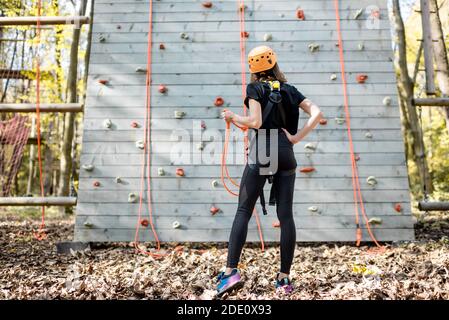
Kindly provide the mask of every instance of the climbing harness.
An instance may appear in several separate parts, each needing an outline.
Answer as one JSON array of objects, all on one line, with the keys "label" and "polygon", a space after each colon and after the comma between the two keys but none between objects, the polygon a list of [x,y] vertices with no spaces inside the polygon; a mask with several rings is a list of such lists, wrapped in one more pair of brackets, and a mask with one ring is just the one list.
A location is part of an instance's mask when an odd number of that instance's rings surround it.
[{"label": "climbing harness", "polygon": [[[162,258],[168,254],[164,253],[160,253],[160,242],[154,225],[153,216],[151,185],[151,94],[152,72],[152,38],[153,6],[153,1],[149,0],[149,29],[148,33],[147,54],[146,90],[146,102],[145,100],[146,110],[144,128],[143,152],[142,157],[139,200],[138,216],[135,233],[134,244],[136,251],[150,256],[157,259]],[[147,194],[146,192],[149,218],[148,223],[144,223],[144,225],[149,223],[153,235],[156,242],[156,249],[157,253],[155,253],[142,249],[138,246],[139,239],[139,230],[142,223],[142,218],[143,202],[145,183],[145,167],[147,168],[146,177]]]},{"label": "climbing harness", "polygon": [[340,59],[342,82],[343,86],[344,104],[345,116],[346,120],[348,137],[350,150],[351,160],[352,179],[354,203],[356,228],[356,245],[359,246],[362,239],[362,231],[360,223],[360,215],[359,210],[360,210],[366,226],[369,235],[378,248],[382,248],[375,237],[371,229],[368,217],[365,210],[360,184],[357,165],[356,162],[353,142],[350,121],[349,102],[345,66],[341,26],[341,22],[339,6],[339,0],[334,0],[334,6],[335,10],[338,39],[339,59]]},{"label": "climbing harness", "polygon": [[[42,0],[37,0],[37,15],[36,38],[37,42],[36,63],[36,125],[38,160],[40,189],[41,197],[45,196],[43,177],[42,155],[41,148],[41,130],[40,107],[40,85],[41,77],[40,62],[39,49],[41,41],[41,20],[40,20],[42,8]],[[33,233],[34,237],[39,241],[45,239],[47,236],[45,232],[45,207],[46,206],[42,205],[41,210],[41,222],[38,230]]]}]

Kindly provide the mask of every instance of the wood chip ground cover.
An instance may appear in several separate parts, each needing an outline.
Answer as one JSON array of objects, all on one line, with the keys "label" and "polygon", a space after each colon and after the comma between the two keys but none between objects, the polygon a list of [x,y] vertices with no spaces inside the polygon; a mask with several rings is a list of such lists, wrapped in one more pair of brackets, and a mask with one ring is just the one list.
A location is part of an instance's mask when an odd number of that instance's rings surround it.
[{"label": "wood chip ground cover", "polygon": [[[64,255],[56,255],[55,244],[60,241],[71,241],[73,233],[73,220],[52,220],[47,223],[48,238],[40,242],[33,239],[32,232],[38,225],[38,221],[20,220],[2,217],[0,221],[0,299],[214,299],[215,277],[225,263],[226,249],[225,244],[172,244],[162,246],[169,253],[166,257],[158,260],[136,253],[130,243],[119,243],[98,245],[90,250]],[[273,278],[278,270],[279,250],[277,245],[270,243],[264,253],[255,245],[250,245],[245,248],[240,266],[245,280],[243,289],[225,296],[225,299],[449,299],[449,229],[448,216],[438,215],[419,222],[416,227],[417,242],[388,244],[384,253],[369,253],[367,246],[358,248],[349,244],[297,245],[292,273],[296,289],[291,296],[278,295],[273,288]]]}]

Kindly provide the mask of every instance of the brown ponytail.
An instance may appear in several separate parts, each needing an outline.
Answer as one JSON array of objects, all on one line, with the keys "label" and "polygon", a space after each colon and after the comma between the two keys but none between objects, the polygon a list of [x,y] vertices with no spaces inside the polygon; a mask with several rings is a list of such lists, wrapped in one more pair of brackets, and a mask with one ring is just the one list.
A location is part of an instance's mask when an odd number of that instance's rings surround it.
[{"label": "brown ponytail", "polygon": [[288,82],[284,74],[280,69],[278,64],[276,63],[274,67],[272,69],[258,73],[251,74],[251,82],[270,81],[274,81],[276,80],[282,83]]}]

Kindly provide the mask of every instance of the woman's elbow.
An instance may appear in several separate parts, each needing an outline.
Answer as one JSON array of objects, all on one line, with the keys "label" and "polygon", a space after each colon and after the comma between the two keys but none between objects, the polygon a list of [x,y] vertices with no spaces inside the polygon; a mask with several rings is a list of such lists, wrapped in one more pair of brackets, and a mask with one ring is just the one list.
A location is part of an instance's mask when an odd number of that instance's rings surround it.
[{"label": "woman's elbow", "polygon": [[252,127],[255,129],[260,129],[262,125],[262,121],[260,120],[254,120],[252,123]]}]

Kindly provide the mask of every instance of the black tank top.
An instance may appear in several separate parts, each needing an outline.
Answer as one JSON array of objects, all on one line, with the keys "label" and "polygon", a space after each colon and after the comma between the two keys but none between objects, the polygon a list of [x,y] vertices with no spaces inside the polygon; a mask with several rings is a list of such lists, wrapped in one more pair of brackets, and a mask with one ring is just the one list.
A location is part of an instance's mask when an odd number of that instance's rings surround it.
[{"label": "black tank top", "polygon": [[[264,129],[278,129],[285,128],[289,133],[293,135],[297,133],[299,118],[299,104],[307,98],[293,86],[286,83],[281,83],[280,91],[282,98],[282,102],[276,106],[276,104],[261,128]],[[249,108],[249,99],[253,99],[259,102],[262,108],[262,114],[268,103],[271,90],[269,84],[264,82],[255,82],[248,84],[246,92],[245,106]],[[278,109],[282,107],[285,118],[282,115],[281,110]],[[285,124],[283,119],[285,119]]]}]

